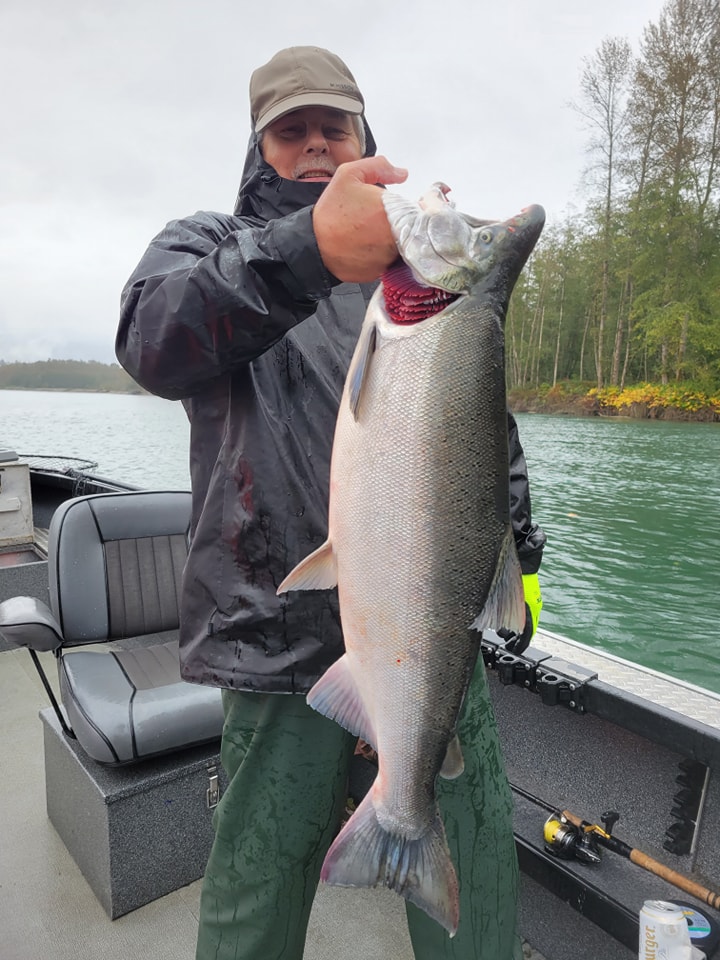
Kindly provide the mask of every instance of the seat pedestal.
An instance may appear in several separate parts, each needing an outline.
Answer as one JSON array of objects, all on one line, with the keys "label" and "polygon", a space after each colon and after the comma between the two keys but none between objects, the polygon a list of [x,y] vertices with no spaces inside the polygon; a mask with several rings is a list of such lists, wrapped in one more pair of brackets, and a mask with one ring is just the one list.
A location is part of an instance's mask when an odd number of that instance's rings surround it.
[{"label": "seat pedestal", "polygon": [[51,707],[39,712],[43,723],[47,811],[52,823],[106,912],[113,920],[203,876],[213,837],[212,812],[208,805],[208,789],[212,787],[211,777],[216,773],[221,792],[226,783],[219,756],[219,742],[125,767],[109,767],[96,763],[63,734]]}]

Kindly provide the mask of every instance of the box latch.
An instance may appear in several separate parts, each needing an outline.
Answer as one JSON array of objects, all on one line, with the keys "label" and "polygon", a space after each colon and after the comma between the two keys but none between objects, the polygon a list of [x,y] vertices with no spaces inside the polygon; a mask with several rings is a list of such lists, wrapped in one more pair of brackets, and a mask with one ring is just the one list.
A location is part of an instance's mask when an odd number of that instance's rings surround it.
[{"label": "box latch", "polygon": [[206,792],[207,809],[213,809],[218,805],[220,797],[220,790],[219,777],[216,766],[208,767],[209,785]]}]

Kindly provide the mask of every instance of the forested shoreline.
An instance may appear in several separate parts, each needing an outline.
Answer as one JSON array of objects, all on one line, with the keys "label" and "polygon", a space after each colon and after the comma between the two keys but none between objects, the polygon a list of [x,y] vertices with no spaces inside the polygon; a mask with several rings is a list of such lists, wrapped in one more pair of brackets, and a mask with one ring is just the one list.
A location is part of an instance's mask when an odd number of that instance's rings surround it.
[{"label": "forested shoreline", "polygon": [[542,413],[581,416],[624,417],[635,419],[656,419],[699,422],[720,422],[720,393],[709,395],[693,389],[691,385],[676,384],[665,386],[659,384],[643,383],[622,389],[618,387],[609,387],[599,390],[588,382],[567,381],[536,388],[515,388],[508,392],[508,404],[514,413]]},{"label": "forested shoreline", "polygon": [[0,389],[9,390],[61,390],[141,394],[145,392],[126,372],[119,364],[105,364],[95,361],[59,360],[49,360],[26,363],[22,362],[7,363],[0,360]]},{"label": "forested shoreline", "polygon": [[718,0],[669,0],[657,20],[644,29],[637,56],[624,38],[605,38],[593,56],[583,60],[580,102],[573,105],[587,127],[589,165],[585,178],[588,205],[582,213],[567,216],[565,223],[549,224],[512,297],[506,335],[509,388],[527,390],[551,389],[565,381],[590,382],[599,391],[611,388],[621,391],[642,384],[681,385],[686,392],[716,396],[720,390],[720,9]]}]

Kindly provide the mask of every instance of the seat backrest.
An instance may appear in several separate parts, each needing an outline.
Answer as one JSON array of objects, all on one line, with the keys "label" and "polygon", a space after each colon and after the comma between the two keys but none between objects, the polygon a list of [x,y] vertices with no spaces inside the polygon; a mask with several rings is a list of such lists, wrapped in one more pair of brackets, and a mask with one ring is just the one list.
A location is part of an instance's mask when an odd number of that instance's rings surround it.
[{"label": "seat backrest", "polygon": [[134,491],[77,497],[62,504],[53,515],[48,535],[49,585],[51,607],[62,629],[66,646],[138,636],[177,628],[182,573],[187,553],[192,497],[188,491]]}]

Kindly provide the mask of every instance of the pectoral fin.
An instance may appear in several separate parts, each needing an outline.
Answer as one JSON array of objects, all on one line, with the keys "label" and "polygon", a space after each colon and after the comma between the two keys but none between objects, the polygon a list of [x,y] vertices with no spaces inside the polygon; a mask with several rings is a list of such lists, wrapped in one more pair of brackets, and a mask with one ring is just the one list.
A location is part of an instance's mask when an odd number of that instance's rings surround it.
[{"label": "pectoral fin", "polygon": [[349,373],[348,388],[348,402],[354,418],[357,422],[359,414],[359,408],[362,396],[363,388],[366,382],[371,361],[375,350],[377,335],[376,328],[374,324],[363,328],[355,351]]},{"label": "pectoral fin", "polygon": [[331,589],[337,585],[337,568],[335,555],[329,539],[324,544],[299,563],[286,577],[277,589],[277,595],[294,590],[312,590]]}]

